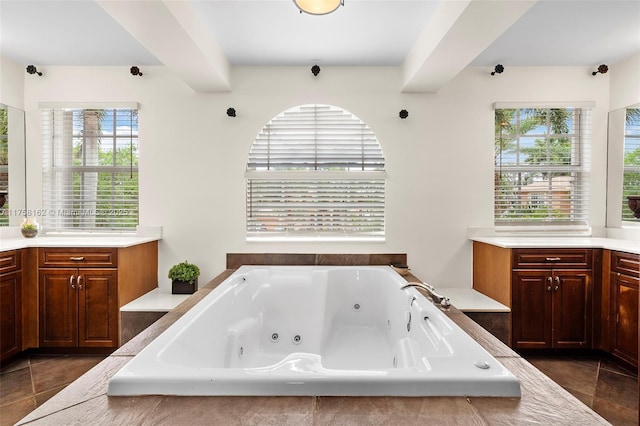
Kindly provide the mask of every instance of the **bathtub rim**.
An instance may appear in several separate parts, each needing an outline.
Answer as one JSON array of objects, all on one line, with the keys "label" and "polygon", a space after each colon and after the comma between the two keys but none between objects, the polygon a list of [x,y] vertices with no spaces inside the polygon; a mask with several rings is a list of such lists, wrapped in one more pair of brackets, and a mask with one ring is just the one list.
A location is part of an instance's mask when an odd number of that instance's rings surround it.
[{"label": "bathtub rim", "polygon": [[[282,389],[275,393],[268,391],[247,392],[246,389],[236,392],[230,391],[209,391],[205,394],[194,392],[179,393],[182,395],[188,395],[192,396],[199,395],[284,395],[317,396],[438,396],[446,397],[451,396],[488,396],[521,397],[520,380],[503,365],[495,356],[491,354],[470,335],[443,313],[444,318],[471,340],[494,361],[517,380],[517,395],[511,383],[511,390],[504,390],[493,393],[468,391],[464,393],[444,393],[433,390],[423,391],[419,394],[403,391],[402,384],[410,383],[413,379],[400,370],[410,371],[410,369],[395,369],[397,377],[387,378],[380,383],[366,374],[370,370],[364,370],[365,374],[354,374],[361,380],[369,382],[355,393],[334,391],[327,393],[322,392],[323,386],[318,386],[318,390],[298,392],[296,386],[289,389]],[[181,317],[159,334],[125,365],[121,370],[125,370],[137,358],[144,353],[154,350],[161,337],[178,324],[194,320],[198,313],[194,308],[203,303],[206,299],[211,298],[205,306],[212,304],[233,287],[220,287],[229,280],[241,276],[243,271],[250,269],[277,269],[281,268],[292,269],[305,269],[314,268],[326,270],[333,269],[368,269],[389,271],[390,275],[396,277],[397,284],[404,284],[407,280],[396,273],[387,265],[252,265],[244,265],[235,270],[226,270],[230,272],[212,291],[188,309]],[[107,395],[112,396],[155,395],[179,395],[174,393],[153,393],[153,384],[149,388],[149,392],[142,394],[138,392],[113,394],[112,389],[112,382],[120,370],[109,381]],[[375,385],[379,384],[384,385],[391,384],[396,379],[398,390],[391,393],[379,391]],[[409,288],[408,292],[426,300],[425,296],[413,288]],[[308,382],[318,381],[318,385],[322,385],[322,379],[305,377]],[[213,378],[205,378],[205,381],[213,382]],[[432,379],[433,384],[440,379]],[[334,380],[340,376],[332,376]],[[295,381],[295,377],[288,378]],[[274,379],[275,383],[281,379]],[[343,387],[349,383],[342,383]],[[212,293],[218,296],[211,297]],[[416,383],[421,382],[417,378]],[[355,384],[353,388],[359,388]],[[249,380],[244,383],[251,383]],[[229,384],[229,389],[233,388]]]}]

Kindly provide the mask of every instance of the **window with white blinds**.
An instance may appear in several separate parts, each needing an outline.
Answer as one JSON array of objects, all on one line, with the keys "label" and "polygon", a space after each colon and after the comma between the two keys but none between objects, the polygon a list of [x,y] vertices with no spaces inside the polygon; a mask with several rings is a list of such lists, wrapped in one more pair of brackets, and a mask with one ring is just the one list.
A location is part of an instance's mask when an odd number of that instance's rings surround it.
[{"label": "window with white blinds", "polygon": [[93,108],[50,106],[41,106],[43,139],[43,208],[38,212],[45,230],[134,231],[138,223],[138,122],[137,105],[126,106]]},{"label": "window with white blinds", "polygon": [[628,206],[628,196],[640,196],[640,108],[628,108],[626,111],[624,147],[624,166],[622,208],[622,220],[628,222],[635,222],[640,223],[640,219],[634,217],[634,214]]},{"label": "window with white blinds", "polygon": [[495,135],[494,212],[496,225],[588,225],[590,145],[591,114],[588,108],[495,108]]},{"label": "window with white blinds", "polygon": [[380,236],[384,235],[385,215],[385,162],[379,142],[371,129],[354,115],[338,107],[326,105],[303,105],[285,111],[274,118],[264,127],[253,142],[248,158],[246,175],[247,181],[246,223],[248,236]]}]

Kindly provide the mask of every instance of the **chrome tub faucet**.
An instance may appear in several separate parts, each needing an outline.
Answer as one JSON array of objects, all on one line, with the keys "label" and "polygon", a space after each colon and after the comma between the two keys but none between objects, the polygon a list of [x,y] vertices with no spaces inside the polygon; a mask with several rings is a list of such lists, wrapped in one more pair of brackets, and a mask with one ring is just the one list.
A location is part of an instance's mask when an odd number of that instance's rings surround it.
[{"label": "chrome tub faucet", "polygon": [[437,304],[439,304],[444,307],[450,306],[449,299],[442,295],[437,292],[434,287],[426,283],[422,282],[410,282],[400,288],[404,290],[408,288],[413,287],[424,290],[432,301]]}]

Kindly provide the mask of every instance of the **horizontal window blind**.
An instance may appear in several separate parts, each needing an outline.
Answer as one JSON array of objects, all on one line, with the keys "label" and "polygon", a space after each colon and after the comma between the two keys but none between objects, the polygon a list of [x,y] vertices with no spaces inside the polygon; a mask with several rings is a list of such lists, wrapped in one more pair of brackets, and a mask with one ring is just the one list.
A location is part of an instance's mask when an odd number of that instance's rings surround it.
[{"label": "horizontal window blind", "polygon": [[54,107],[41,109],[43,138],[43,193],[42,208],[35,213],[41,217],[44,228],[48,230],[134,230],[138,223],[138,117],[136,109],[125,108],[97,109]]},{"label": "horizontal window blind", "polygon": [[288,110],[272,119],[262,130],[252,145],[247,166],[247,170],[384,170],[384,160],[380,146],[372,130],[358,118],[341,109],[326,105],[305,105]]},{"label": "horizontal window blind", "polygon": [[364,123],[352,114],[337,107],[326,105],[303,105],[288,110],[273,118],[261,131],[253,142],[247,161],[247,233],[251,236],[285,234],[303,234],[380,235],[384,233],[385,192],[384,157],[378,141],[373,131]]},{"label": "horizontal window blind", "polygon": [[519,109],[495,109],[495,135],[494,212],[496,225],[587,225],[590,196],[588,174],[590,163],[590,110],[579,108],[519,108]]},{"label": "horizontal window blind", "polygon": [[634,214],[628,206],[628,196],[640,196],[640,108],[628,108],[626,112],[624,148],[624,165],[623,186],[622,209],[622,220],[629,222],[640,222],[640,219],[634,217]]},{"label": "horizontal window blind", "polygon": [[326,181],[322,180],[264,180],[248,180],[247,217],[247,231],[252,234],[267,231],[281,233],[380,233],[384,231],[384,180],[363,181],[357,180]]}]

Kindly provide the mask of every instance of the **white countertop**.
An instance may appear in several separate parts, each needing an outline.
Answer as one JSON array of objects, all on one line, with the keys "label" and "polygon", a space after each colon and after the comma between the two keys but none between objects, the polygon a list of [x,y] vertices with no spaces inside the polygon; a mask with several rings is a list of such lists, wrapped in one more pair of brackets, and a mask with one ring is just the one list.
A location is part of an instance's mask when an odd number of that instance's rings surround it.
[{"label": "white countertop", "polygon": [[173,294],[165,292],[157,288],[121,307],[119,311],[136,312],[167,312],[171,310],[188,298],[192,294]]},{"label": "white countertop", "polygon": [[123,248],[158,240],[161,238],[156,236],[116,235],[56,236],[45,236],[47,235],[33,238],[16,237],[0,239],[0,252],[5,251],[33,247],[108,247]]},{"label": "white countertop", "polygon": [[471,240],[505,248],[600,248],[626,252],[640,254],[640,241],[627,240],[608,238],[574,237],[470,237]]},{"label": "white countertop", "polygon": [[447,288],[436,288],[439,294],[448,298],[452,305],[463,312],[510,312],[510,309],[506,306],[487,296],[471,288],[455,288],[451,287]]}]

